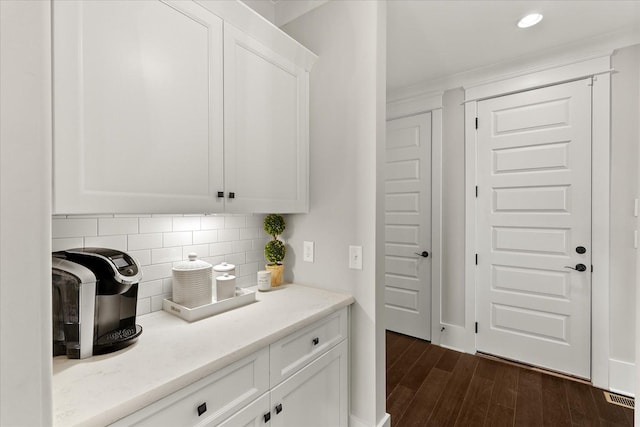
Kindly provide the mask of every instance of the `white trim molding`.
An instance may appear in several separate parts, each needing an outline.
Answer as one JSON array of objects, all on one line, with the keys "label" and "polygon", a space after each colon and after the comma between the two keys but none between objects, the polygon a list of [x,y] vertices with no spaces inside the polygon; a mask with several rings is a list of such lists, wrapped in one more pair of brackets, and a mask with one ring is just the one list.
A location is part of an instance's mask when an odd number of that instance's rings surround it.
[{"label": "white trim molding", "polygon": [[636,364],[614,359],[610,359],[609,364],[609,390],[621,394],[632,397],[634,396]]},{"label": "white trim molding", "polygon": [[435,92],[437,93],[422,94],[402,99],[387,102],[387,120],[390,120],[423,113],[442,108],[442,98],[443,92]]},{"label": "white trim molding", "polygon": [[610,321],[609,292],[610,221],[609,217],[610,197],[610,85],[611,60],[610,55],[543,70],[530,74],[492,81],[484,85],[465,88],[465,246],[465,322],[466,334],[465,351],[472,353],[476,351],[475,335],[476,301],[476,275],[475,256],[477,244],[476,237],[476,202],[475,195],[477,160],[477,138],[475,124],[477,101],[507,94],[566,82],[586,77],[593,77],[592,111],[592,262],[594,269],[592,276],[592,304],[591,379],[595,387],[608,389],[610,385],[609,335]]}]

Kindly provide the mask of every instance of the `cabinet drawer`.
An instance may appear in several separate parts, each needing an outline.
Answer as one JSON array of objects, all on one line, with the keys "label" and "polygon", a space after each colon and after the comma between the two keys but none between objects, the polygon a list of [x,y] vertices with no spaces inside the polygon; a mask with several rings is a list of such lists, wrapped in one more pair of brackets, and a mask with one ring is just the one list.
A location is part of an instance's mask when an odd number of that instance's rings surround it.
[{"label": "cabinet drawer", "polygon": [[[113,424],[113,426],[151,426],[155,427],[164,426],[199,426],[216,424],[233,414],[269,389],[269,355],[267,348],[232,364],[211,375],[188,386],[156,402]],[[206,404],[206,410],[202,412],[204,408],[203,404]],[[199,409],[203,414],[198,415]]]},{"label": "cabinet drawer", "polygon": [[310,326],[288,336],[270,346],[270,383],[272,387],[289,377],[301,368],[317,358],[348,336],[348,312],[345,308]]}]

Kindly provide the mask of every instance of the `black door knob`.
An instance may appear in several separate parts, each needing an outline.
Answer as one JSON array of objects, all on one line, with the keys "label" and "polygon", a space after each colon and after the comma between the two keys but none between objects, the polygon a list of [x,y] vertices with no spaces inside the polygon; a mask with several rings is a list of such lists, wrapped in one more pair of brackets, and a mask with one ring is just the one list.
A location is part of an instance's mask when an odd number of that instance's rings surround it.
[{"label": "black door knob", "polygon": [[428,258],[429,254],[427,251],[422,251],[424,252],[418,253],[416,252],[415,254],[426,258],[427,256]]},{"label": "black door knob", "polygon": [[576,264],[575,268],[570,266],[565,266],[565,268],[568,268],[576,271],[583,272],[587,270],[587,267],[583,264],[579,263],[581,264]]}]

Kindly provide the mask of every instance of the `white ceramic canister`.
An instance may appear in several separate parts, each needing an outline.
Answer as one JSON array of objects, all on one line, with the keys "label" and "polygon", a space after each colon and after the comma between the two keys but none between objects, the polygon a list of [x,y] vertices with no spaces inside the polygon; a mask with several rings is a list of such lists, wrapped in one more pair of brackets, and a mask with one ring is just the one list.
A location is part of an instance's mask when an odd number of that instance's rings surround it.
[{"label": "white ceramic canister", "polygon": [[173,301],[185,307],[191,308],[212,303],[212,291],[211,287],[212,279],[212,265],[202,260],[198,260],[196,252],[188,254],[189,260],[176,263],[172,270],[173,290]]},{"label": "white ceramic canister", "polygon": [[267,270],[257,271],[257,287],[259,291],[269,291],[271,288],[271,272]]},{"label": "white ceramic canister", "polygon": [[230,275],[235,275],[235,266],[234,264],[230,264],[226,262],[223,262],[219,264],[214,266],[213,267],[214,273],[215,271],[214,277],[222,276],[226,273]]},{"label": "white ceramic canister", "polygon": [[216,283],[216,300],[219,301],[226,299],[231,298],[235,296],[236,284],[236,277],[227,273],[226,273],[221,276],[217,276],[215,279]]}]

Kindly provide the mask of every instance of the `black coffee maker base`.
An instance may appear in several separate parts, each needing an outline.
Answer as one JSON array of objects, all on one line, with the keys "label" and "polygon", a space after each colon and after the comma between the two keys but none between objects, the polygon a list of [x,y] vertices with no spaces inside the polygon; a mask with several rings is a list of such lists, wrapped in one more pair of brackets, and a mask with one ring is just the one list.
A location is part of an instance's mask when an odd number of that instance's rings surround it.
[{"label": "black coffee maker base", "polygon": [[98,338],[93,347],[93,355],[110,353],[124,348],[134,343],[142,332],[142,327],[136,323],[135,327],[130,327],[112,331]]}]

